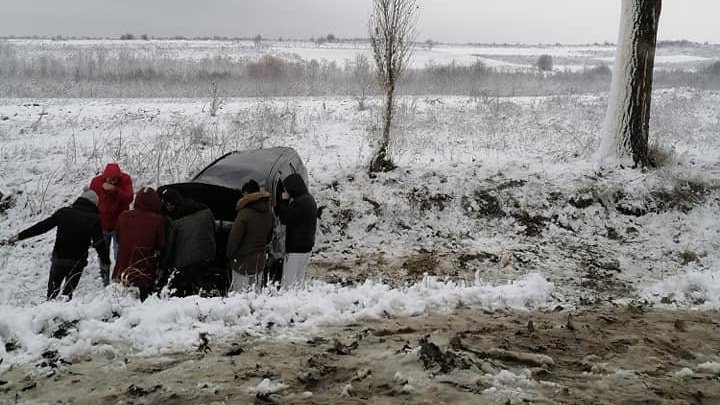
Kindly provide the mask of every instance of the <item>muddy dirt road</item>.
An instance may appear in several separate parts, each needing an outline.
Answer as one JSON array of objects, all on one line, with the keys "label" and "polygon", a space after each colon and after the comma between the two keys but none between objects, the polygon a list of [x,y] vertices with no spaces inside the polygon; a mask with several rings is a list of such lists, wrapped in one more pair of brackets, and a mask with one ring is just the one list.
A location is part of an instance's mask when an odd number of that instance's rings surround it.
[{"label": "muddy dirt road", "polygon": [[0,404],[365,404],[702,404],[720,404],[720,313],[658,310],[635,304],[613,308],[489,313],[467,308],[409,318],[393,318],[328,328],[305,339],[289,342],[242,337],[230,342],[215,341],[212,336],[199,337],[197,352],[150,357],[101,354],[73,359],[59,359],[48,354],[44,367],[20,367],[0,375]]}]

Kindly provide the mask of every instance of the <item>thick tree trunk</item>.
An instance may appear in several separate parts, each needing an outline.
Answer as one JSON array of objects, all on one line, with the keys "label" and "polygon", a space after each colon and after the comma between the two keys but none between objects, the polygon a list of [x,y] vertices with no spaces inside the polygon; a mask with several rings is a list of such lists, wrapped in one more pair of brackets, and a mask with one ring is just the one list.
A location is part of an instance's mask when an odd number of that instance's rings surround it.
[{"label": "thick tree trunk", "polygon": [[636,166],[647,166],[653,164],[648,153],[648,140],[654,63],[658,26],[662,0],[622,0],[622,13],[609,104],[600,152],[601,156],[616,155],[621,158],[631,157]]}]

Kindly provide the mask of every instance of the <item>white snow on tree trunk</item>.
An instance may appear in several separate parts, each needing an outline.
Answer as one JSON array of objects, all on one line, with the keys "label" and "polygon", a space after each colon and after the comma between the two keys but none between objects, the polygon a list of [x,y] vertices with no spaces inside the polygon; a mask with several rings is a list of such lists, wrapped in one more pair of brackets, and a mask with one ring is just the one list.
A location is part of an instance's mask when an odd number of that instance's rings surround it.
[{"label": "white snow on tree trunk", "polygon": [[628,125],[629,116],[627,112],[632,95],[629,81],[631,77],[630,73],[637,62],[633,57],[632,31],[636,29],[634,25],[634,16],[639,12],[635,0],[622,0],[622,7],[619,31],[611,87],[608,100],[608,109],[606,115],[598,157],[604,159],[615,157],[629,157],[629,150],[622,150],[625,144],[623,127]]},{"label": "white snow on tree trunk", "polygon": [[[634,73],[639,70],[648,69],[652,72],[652,66],[645,66],[649,64],[654,64],[654,49],[651,57],[644,57],[638,49],[642,18],[640,4],[642,0],[622,0],[622,6],[618,38],[611,87],[608,102],[608,108],[603,129],[600,147],[598,154],[599,159],[616,158],[624,160],[633,158],[630,144],[631,126],[631,111],[634,106],[650,102],[649,98],[637,87],[637,83],[633,83]],[[653,25],[657,27],[657,20]]]}]

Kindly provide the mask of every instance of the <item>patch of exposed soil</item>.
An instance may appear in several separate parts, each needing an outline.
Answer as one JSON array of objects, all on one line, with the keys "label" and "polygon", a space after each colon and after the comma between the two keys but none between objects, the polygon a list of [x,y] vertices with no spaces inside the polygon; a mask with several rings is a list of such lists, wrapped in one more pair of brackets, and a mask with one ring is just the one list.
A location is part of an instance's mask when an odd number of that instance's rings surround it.
[{"label": "patch of exposed soil", "polygon": [[[342,261],[319,259],[311,259],[307,269],[309,277],[316,279],[345,286],[363,284],[367,279],[380,280],[394,288],[421,281],[425,275],[434,276],[442,280],[465,281],[473,281],[477,273],[482,279],[499,281],[512,279],[533,269],[538,260],[542,258],[543,253],[538,247],[526,247],[524,249],[508,251],[501,255],[487,252],[454,252],[420,251],[409,255],[391,256],[383,254],[367,255]],[[594,297],[599,302],[622,297],[633,297],[635,292],[633,285],[623,277],[622,266],[612,253],[594,244],[575,243],[567,245],[566,249],[562,251],[566,259],[576,264],[576,272],[573,277],[554,280],[570,287],[581,297]],[[692,252],[686,252],[677,260],[692,260]]]},{"label": "patch of exposed soil", "polygon": [[461,200],[461,205],[467,216],[478,218],[482,217],[497,218],[501,218],[506,216],[506,214],[502,208],[497,197],[482,189],[478,189],[471,196],[463,196]]},{"label": "patch of exposed soil", "polygon": [[417,187],[412,189],[410,193],[408,193],[407,197],[411,207],[419,211],[423,212],[435,209],[442,211],[451,202],[453,198],[451,195],[439,193],[431,193],[428,187]]},{"label": "patch of exposed soil", "polygon": [[354,258],[349,258],[343,261],[318,259],[313,259],[308,265],[307,271],[310,277],[328,282],[346,286],[362,284],[368,279],[381,280],[390,286],[397,287],[422,280],[425,275],[451,280],[473,280],[476,271],[501,271],[500,258],[496,254],[485,252],[454,253],[429,251],[420,251],[412,254],[392,257],[381,253]]},{"label": "patch of exposed soil", "polygon": [[536,237],[542,235],[542,232],[548,219],[540,215],[530,215],[526,210],[521,210],[513,214],[513,216],[517,222],[525,228],[524,233],[527,236],[532,237]]},{"label": "patch of exposed soil", "polygon": [[439,260],[435,254],[424,252],[409,258],[403,263],[402,267],[406,272],[409,279],[414,280],[421,279],[424,274],[431,275],[437,275],[436,272],[439,266]]}]

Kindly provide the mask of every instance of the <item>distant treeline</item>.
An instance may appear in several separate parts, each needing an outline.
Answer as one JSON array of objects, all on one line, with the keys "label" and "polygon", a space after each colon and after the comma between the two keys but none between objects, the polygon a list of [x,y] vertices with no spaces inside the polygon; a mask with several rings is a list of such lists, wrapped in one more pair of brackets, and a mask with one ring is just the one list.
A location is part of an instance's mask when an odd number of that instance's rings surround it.
[{"label": "distant treeline", "polygon": [[[0,36],[0,40],[7,39],[13,39],[54,40],[58,41],[73,40],[111,40],[115,39],[126,40],[182,40],[205,41],[253,41],[257,40],[298,42],[305,41],[324,43],[341,42],[369,42],[367,37],[349,38],[339,37],[331,33],[323,36],[307,38],[279,38],[263,37],[260,33],[253,36],[222,36],[218,35],[189,37],[181,35],[159,36],[152,36],[144,33],[138,34],[128,32],[114,37],[108,36],[65,36],[61,35],[47,36],[34,35],[30,36]],[[462,45],[498,47],[515,47],[560,46],[616,46],[611,41],[569,45],[560,43],[548,44],[540,43],[536,44],[522,43],[477,43],[469,42]],[[685,39],[675,40],[658,40],[657,47],[694,47],[711,45],[706,41],[702,43]],[[419,42],[423,45],[438,45],[442,43],[431,39],[427,39]]]},{"label": "distant treeline", "polygon": [[[101,48],[69,48],[61,53],[26,53],[21,57],[12,44],[0,41],[0,97],[208,97],[214,83],[222,97],[267,96],[355,96],[363,90],[366,95],[378,94],[378,89],[372,85],[371,63],[359,64],[354,61],[340,64],[331,61],[293,60],[267,55],[258,60],[221,57],[198,59],[179,59],[161,55],[143,55],[129,50],[111,51]],[[609,88],[611,72],[607,66],[599,66],[577,71],[564,71],[549,73],[532,70],[517,72],[498,71],[478,62],[472,65],[429,65],[422,68],[409,70],[400,84],[399,93],[409,95],[421,95],[425,94],[478,96],[489,95],[504,96],[570,94],[604,91]],[[705,89],[720,89],[720,61],[700,72],[674,71],[657,71],[655,87],[691,87]]]},{"label": "distant treeline", "polygon": [[[161,36],[153,36],[146,34],[125,33],[118,36],[106,36],[102,37],[94,36],[65,36],[61,35],[49,36],[31,35],[33,36],[0,36],[0,40],[13,40],[18,39],[64,41],[83,40],[143,40],[147,41],[152,40],[156,40],[160,41],[167,40],[198,41],[259,41],[300,42],[329,43],[367,43],[369,38],[347,38],[337,37],[333,34],[328,34],[324,36],[305,38],[286,38],[280,37],[276,38],[264,37],[259,34],[252,36],[221,36],[217,35],[209,36],[199,36],[189,37],[181,35]],[[436,42],[428,39],[425,43],[429,41],[435,44]]]}]

